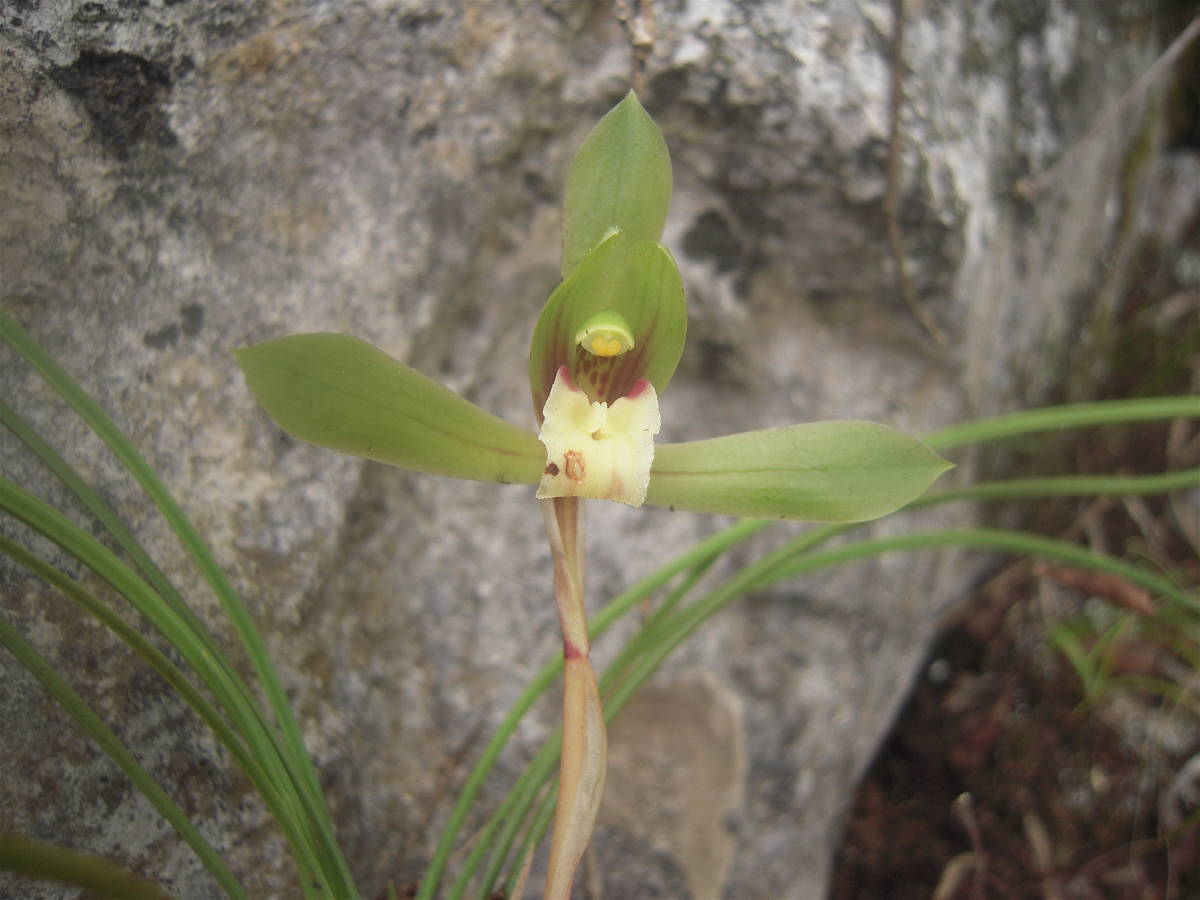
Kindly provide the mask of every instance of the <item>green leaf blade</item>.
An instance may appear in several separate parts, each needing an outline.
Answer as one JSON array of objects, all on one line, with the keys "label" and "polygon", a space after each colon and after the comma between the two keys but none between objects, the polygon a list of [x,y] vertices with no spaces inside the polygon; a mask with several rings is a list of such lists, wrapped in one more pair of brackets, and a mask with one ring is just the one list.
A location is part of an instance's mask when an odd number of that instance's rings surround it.
[{"label": "green leaf blade", "polygon": [[681,444],[658,445],[646,502],[681,509],[754,518],[785,518],[821,522],[866,521],[892,512],[920,495],[938,476],[952,466],[923,444],[900,431],[871,422],[846,420],[798,425]]},{"label": "green leaf blade", "polygon": [[427,473],[491,482],[535,484],[545,464],[545,449],[533,434],[490,414],[366,342],[348,335],[316,333],[293,335],[236,351],[238,362],[255,397],[284,430],[298,438],[326,448]]},{"label": "green leaf blade", "polygon": [[83,889],[86,896],[101,900],[171,900],[171,895],[153,883],[96,855],[78,852],[67,847],[30,839],[14,833],[0,832],[0,869],[16,873],[30,879],[54,882]]},{"label": "green leaf blade", "polygon": [[636,240],[659,241],[664,226],[672,190],[672,174],[668,150],[659,130],[631,90],[591,131],[573,160],[566,182],[562,274],[564,279],[612,229],[620,229]]},{"label": "green leaf blade", "polygon": [[[316,854],[300,848],[295,860],[302,869],[312,864],[319,882],[337,886],[337,894],[357,898],[353,879],[336,840],[313,763],[306,750],[297,722],[264,644],[248,612],[203,539],[150,466],[110,418],[74,380],[11,316],[0,310],[0,337],[21,356],[62,396],[88,426],[100,437],[153,501],[216,594],[260,680],[283,737],[280,743],[257,708],[246,685],[235,685],[230,700],[254,707],[251,724],[263,739],[259,760],[268,761],[268,754],[279,754],[278,760],[298,789],[295,799],[322,845]],[[225,665],[222,655],[212,654],[211,659]],[[281,818],[280,824],[287,832],[290,825]],[[305,896],[312,895],[306,882]]]},{"label": "green leaf blade", "polygon": [[149,772],[139,764],[135,757],[95,712],[19,631],[5,617],[0,617],[0,644],[13,654],[61,705],[71,714],[85,731],[121,769],[197,855],[227,896],[244,900],[247,894],[239,881],[228,868],[224,860],[208,842],[179,806],[172,800]]}]

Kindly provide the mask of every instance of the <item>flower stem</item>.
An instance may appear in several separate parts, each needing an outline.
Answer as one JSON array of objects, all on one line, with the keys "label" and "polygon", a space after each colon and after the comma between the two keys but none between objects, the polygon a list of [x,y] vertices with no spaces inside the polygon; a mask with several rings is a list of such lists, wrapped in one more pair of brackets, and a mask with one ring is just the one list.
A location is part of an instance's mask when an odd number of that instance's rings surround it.
[{"label": "flower stem", "polygon": [[606,770],[607,741],[603,712],[589,655],[590,650],[584,602],[582,509],[577,498],[558,498],[541,502],[554,562],[554,585],[557,611],[563,636],[564,677],[563,732],[559,787],[544,900],[564,900],[569,899],[576,869],[590,839],[603,792]]}]

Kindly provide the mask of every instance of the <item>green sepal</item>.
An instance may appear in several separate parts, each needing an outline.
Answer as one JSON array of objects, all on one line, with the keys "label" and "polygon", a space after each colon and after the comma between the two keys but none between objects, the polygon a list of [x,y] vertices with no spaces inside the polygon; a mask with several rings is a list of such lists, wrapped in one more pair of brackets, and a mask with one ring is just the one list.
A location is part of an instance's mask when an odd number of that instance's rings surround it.
[{"label": "green sepal", "polygon": [[[610,402],[627,394],[639,379],[647,379],[661,394],[678,365],[686,337],[687,313],[683,286],[676,264],[666,248],[654,241],[636,239],[623,232],[616,232],[603,239],[555,290],[545,304],[534,329],[530,351],[530,381],[535,410],[539,418],[559,367],[566,366],[573,384],[584,389],[592,400]],[[621,355],[600,359],[578,346],[576,336],[595,314],[605,311],[615,312],[623,318],[633,338],[633,348]]]},{"label": "green sepal", "polygon": [[298,438],[326,448],[427,473],[491,482],[537,484],[545,464],[545,450],[536,436],[485,411],[366,342],[348,335],[325,333],[292,335],[234,351],[250,388],[263,407],[285,431]]},{"label": "green sepal", "polygon": [[888,514],[921,495],[951,465],[919,441],[893,428],[866,421],[845,420],[810,423],[679,444],[657,445],[646,502],[658,506],[752,518],[783,518],[822,522],[850,522],[870,520]]},{"label": "green sepal", "polygon": [[657,242],[662,235],[672,190],[672,173],[668,150],[660,132],[632,91],[596,124],[576,154],[566,178],[562,274],[565,279],[596,245],[614,228],[625,231],[632,240]]}]

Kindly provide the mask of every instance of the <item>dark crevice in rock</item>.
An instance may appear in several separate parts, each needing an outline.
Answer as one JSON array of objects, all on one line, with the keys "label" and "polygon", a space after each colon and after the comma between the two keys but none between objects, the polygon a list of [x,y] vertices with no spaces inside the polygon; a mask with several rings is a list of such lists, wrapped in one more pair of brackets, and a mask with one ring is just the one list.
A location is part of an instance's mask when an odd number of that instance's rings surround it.
[{"label": "dark crevice in rock", "polygon": [[205,307],[200,304],[194,303],[185,305],[181,309],[182,322],[181,326],[183,334],[190,337],[199,333],[203,326],[205,313]]},{"label": "dark crevice in rock", "polygon": [[109,10],[103,2],[84,2],[76,10],[73,17],[76,22],[83,24],[98,24],[106,22],[116,22],[121,20],[116,13]]},{"label": "dark crevice in rock", "polygon": [[712,260],[719,272],[729,272],[738,267],[742,254],[742,241],[725,217],[715,210],[710,209],[701,214],[684,236],[682,244],[684,252],[697,260]]},{"label": "dark crevice in rock", "polygon": [[[1167,101],[1167,147],[1173,150],[1200,149],[1200,41],[1194,41],[1175,64],[1175,70]],[[1200,5],[1194,0],[1169,0],[1163,4],[1163,47],[1168,46],[1188,25],[1193,17],[1200,14]]]},{"label": "dark crevice in rock", "polygon": [[51,69],[50,76],[61,88],[81,102],[95,128],[97,138],[121,160],[128,159],[136,147],[143,144],[161,147],[171,147],[178,141],[170,128],[162,101],[172,85],[169,71],[165,65],[124,52],[110,53],[83,51],[72,65]]},{"label": "dark crevice in rock", "polygon": [[164,327],[155,331],[146,333],[143,337],[143,341],[145,345],[154,349],[164,349],[169,346],[174,345],[179,339],[180,330],[176,324],[172,323]]}]

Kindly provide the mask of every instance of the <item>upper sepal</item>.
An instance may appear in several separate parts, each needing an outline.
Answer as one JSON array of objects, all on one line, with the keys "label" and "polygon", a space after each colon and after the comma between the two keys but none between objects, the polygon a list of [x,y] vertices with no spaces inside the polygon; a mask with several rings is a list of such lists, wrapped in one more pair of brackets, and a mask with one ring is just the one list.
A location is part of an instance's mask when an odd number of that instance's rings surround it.
[{"label": "upper sepal", "polygon": [[665,222],[672,189],[672,173],[668,151],[660,131],[632,91],[595,125],[574,158],[566,179],[562,274],[565,279],[598,243],[613,229],[623,230],[635,241],[659,242]]},{"label": "upper sepal", "polygon": [[860,522],[886,515],[920,496],[951,464],[916,439],[890,427],[866,421],[844,420],[810,423],[679,444],[659,444],[656,450],[646,503],[660,506],[753,518],[783,518],[822,522]]},{"label": "upper sepal", "polygon": [[234,351],[253,395],[284,430],[298,438],[331,449],[428,473],[492,482],[537,484],[545,463],[545,448],[532,434],[490,414],[366,342],[348,335],[325,333],[294,335]]},{"label": "upper sepal", "polygon": [[[534,406],[539,419],[559,368],[566,365],[571,382],[585,391],[592,401],[613,402],[628,393],[639,379],[647,379],[661,394],[677,367],[685,343],[687,316],[683,284],[672,256],[662,245],[618,231],[601,241],[551,294],[535,326],[530,349],[530,380]],[[578,339],[597,314],[606,311],[617,314],[628,331],[629,349],[614,356],[599,356],[579,345]]]}]

